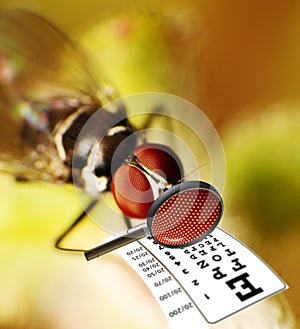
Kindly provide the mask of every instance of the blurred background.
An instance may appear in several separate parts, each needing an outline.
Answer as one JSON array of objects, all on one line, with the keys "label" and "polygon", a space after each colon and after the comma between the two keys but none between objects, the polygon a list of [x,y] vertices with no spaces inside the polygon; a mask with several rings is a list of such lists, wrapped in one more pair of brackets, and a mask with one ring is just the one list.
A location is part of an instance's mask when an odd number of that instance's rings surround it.
[{"label": "blurred background", "polygon": [[[297,0],[207,1],[198,0],[180,1],[83,1],[0,0],[0,8],[19,7],[30,9],[53,22],[84,49],[97,76],[113,84],[122,96],[138,92],[157,91],[171,93],[184,98],[198,106],[213,122],[223,142],[227,161],[227,177],[224,199],[226,210],[221,226],[248,245],[272,267],[290,285],[288,290],[218,324],[217,328],[253,328],[253,320],[258,328],[299,328],[300,294],[300,221],[300,152],[300,4]],[[60,253],[52,247],[54,239],[82,209],[72,187],[40,183],[18,183],[10,176],[0,175],[0,242],[0,328],[45,328],[49,329],[72,328],[167,328],[168,324],[150,293],[133,271],[117,255],[110,255],[97,262],[87,264],[81,256]],[[75,234],[73,243],[96,242],[104,235],[93,222],[86,220]]]}]

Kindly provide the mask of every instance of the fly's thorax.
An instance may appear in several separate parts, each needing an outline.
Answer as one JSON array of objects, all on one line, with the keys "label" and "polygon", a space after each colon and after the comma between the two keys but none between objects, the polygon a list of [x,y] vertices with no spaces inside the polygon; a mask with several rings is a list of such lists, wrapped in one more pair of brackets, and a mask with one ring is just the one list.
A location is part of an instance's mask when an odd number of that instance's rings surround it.
[{"label": "fly's thorax", "polygon": [[56,124],[53,130],[53,138],[60,160],[67,165],[71,167],[73,154],[77,138],[79,135],[82,128],[87,121],[96,111],[96,109],[89,106],[82,106],[77,109],[61,120]]},{"label": "fly's thorax", "polygon": [[[137,138],[129,138],[127,142],[122,144],[122,147],[117,147],[132,134],[134,130],[127,119],[122,118],[121,112],[109,112],[103,109],[98,110],[87,106],[83,106],[58,123],[55,127],[54,132],[54,140],[60,160],[71,168],[72,174],[70,178],[77,186],[81,187],[89,194],[96,196],[101,192],[110,189],[112,174],[112,159],[114,159],[114,167],[118,167],[137,145]],[[88,129],[84,128],[88,120]]]}]

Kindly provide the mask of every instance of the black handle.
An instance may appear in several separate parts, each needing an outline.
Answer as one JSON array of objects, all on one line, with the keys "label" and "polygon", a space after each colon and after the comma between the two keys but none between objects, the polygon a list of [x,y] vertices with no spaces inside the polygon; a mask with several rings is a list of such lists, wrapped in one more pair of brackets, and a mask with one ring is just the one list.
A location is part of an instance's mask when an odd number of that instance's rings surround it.
[{"label": "black handle", "polygon": [[147,227],[144,223],[142,226],[140,225],[129,230],[127,234],[119,237],[113,240],[108,242],[89,250],[85,251],[84,254],[87,261],[88,261],[103,255],[123,246],[140,239],[148,235],[148,231]]}]

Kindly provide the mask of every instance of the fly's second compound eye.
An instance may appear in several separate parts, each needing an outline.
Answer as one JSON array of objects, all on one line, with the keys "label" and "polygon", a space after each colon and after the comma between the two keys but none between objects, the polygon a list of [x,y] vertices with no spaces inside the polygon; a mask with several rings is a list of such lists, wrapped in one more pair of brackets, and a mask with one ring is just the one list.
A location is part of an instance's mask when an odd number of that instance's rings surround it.
[{"label": "fly's second compound eye", "polygon": [[154,201],[165,189],[170,183],[175,184],[181,179],[182,173],[182,167],[180,161],[174,152],[168,146],[157,144],[144,144],[135,149],[133,159],[127,163],[122,164],[116,172],[113,178],[112,185],[112,190],[115,200],[119,207],[126,216],[136,218],[146,218],[149,210]]}]

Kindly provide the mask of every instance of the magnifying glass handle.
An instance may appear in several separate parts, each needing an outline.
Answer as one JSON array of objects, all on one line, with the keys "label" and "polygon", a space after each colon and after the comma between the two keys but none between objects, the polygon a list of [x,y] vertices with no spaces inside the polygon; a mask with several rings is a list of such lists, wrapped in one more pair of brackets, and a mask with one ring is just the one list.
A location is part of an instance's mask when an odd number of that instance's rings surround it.
[{"label": "magnifying glass handle", "polygon": [[128,230],[128,233],[115,239],[94,248],[86,251],[84,253],[86,260],[88,261],[103,255],[128,244],[149,235],[149,232],[145,223]]}]

